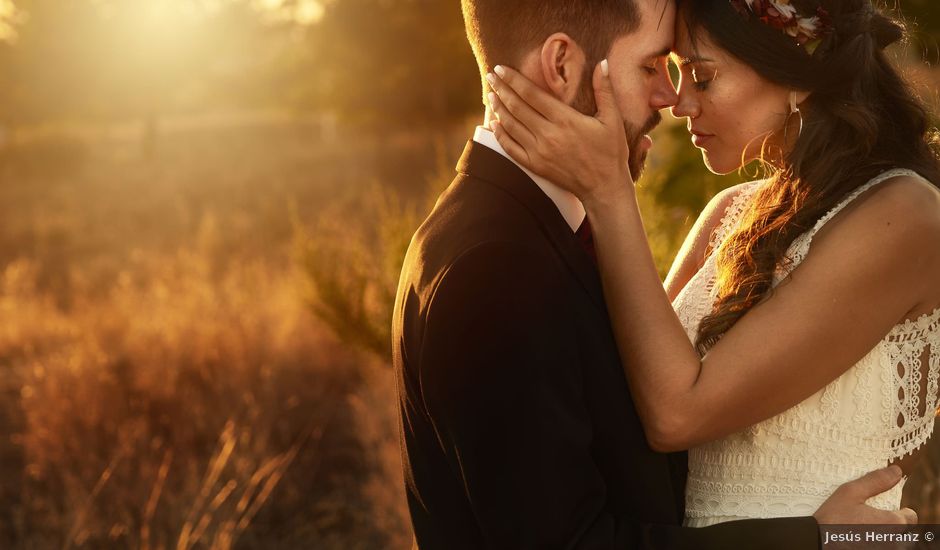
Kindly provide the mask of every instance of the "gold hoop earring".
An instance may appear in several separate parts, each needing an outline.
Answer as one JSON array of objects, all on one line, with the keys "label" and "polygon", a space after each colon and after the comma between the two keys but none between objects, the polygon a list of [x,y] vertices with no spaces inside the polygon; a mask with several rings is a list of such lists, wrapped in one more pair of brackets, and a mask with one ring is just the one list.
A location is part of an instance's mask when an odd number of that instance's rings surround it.
[{"label": "gold hoop earring", "polygon": [[796,94],[791,92],[789,100],[790,106],[790,111],[786,117],[784,129],[784,140],[787,140],[788,129],[790,124],[790,118],[793,114],[797,114],[799,117],[799,129],[797,139],[802,136],[803,124],[803,119],[801,111],[796,103]]}]

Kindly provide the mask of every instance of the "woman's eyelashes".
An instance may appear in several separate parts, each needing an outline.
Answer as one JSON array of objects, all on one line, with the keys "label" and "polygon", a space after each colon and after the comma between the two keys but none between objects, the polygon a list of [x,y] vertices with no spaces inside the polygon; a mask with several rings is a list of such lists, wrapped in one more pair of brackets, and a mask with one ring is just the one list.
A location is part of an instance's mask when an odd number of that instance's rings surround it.
[{"label": "woman's eyelashes", "polygon": [[705,91],[708,87],[711,81],[715,79],[716,75],[716,71],[705,71],[698,68],[692,68],[691,73],[694,87],[700,91]]}]

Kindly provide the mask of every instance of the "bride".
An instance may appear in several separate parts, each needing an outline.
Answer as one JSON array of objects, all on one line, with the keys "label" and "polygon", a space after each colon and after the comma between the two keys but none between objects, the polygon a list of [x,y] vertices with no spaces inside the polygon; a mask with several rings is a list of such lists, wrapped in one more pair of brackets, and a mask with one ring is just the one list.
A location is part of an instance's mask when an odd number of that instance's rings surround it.
[{"label": "bride", "polygon": [[[908,471],[932,432],[937,409],[940,358],[940,169],[925,113],[881,50],[902,37],[901,27],[873,8],[870,0],[684,0],[679,2],[674,55],[681,74],[674,116],[686,118],[692,138],[711,172],[727,174],[756,159],[765,163],[768,178],[730,188],[714,198],[696,222],[662,286],[645,239],[628,162],[627,138],[616,112],[606,59],[594,72],[597,116],[582,116],[505,66],[496,68],[493,128],[502,147],[522,165],[577,194],[587,211],[612,322],[628,380],[651,447],[662,452],[690,449],[686,525],[703,526],[732,520],[812,514],[840,484],[893,462]],[[868,503],[892,511],[900,507],[902,483]]]}]

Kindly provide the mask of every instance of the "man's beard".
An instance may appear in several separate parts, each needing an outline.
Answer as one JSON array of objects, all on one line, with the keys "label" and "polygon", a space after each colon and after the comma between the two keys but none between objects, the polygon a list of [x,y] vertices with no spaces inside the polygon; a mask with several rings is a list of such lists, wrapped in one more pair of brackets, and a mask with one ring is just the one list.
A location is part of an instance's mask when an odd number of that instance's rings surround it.
[{"label": "man's beard", "polygon": [[[628,165],[633,181],[638,181],[644,169],[648,151],[640,151],[639,144],[642,137],[652,131],[661,121],[662,117],[658,111],[654,111],[642,128],[638,129],[633,125],[625,121],[623,123],[627,138],[630,154]],[[571,106],[583,114],[591,116],[595,115],[597,110],[591,75],[586,75],[584,83]]]}]

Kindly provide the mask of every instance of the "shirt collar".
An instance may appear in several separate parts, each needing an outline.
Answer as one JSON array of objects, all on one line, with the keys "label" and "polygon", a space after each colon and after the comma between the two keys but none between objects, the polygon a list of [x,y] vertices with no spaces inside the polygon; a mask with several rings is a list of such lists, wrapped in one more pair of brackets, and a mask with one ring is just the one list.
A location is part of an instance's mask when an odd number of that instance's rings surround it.
[{"label": "shirt collar", "polygon": [[553,202],[566,222],[575,233],[580,227],[585,218],[586,214],[584,207],[580,200],[572,193],[552,183],[546,179],[534,173],[522,166],[509,156],[497,140],[494,133],[485,127],[477,126],[473,137],[473,141],[491,149],[508,159],[521,169]]}]

